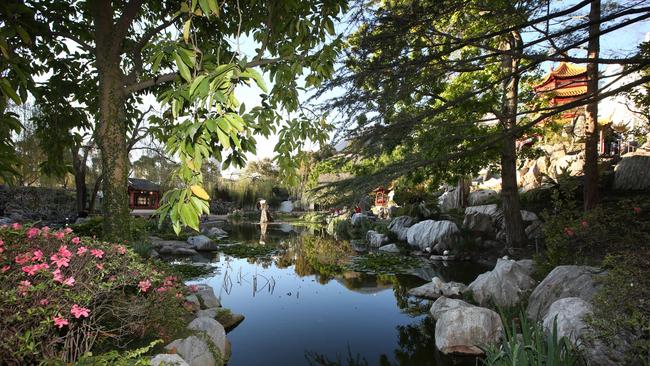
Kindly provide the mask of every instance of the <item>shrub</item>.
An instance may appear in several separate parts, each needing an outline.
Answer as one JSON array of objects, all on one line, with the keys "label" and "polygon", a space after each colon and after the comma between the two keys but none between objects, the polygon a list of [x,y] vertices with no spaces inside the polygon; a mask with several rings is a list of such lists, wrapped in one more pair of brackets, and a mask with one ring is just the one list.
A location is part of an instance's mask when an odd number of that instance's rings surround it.
[{"label": "shrub", "polygon": [[546,333],[540,323],[528,321],[525,314],[522,310],[517,317],[510,312],[500,312],[501,317],[504,328],[504,337],[500,346],[488,347],[484,349],[486,355],[483,364],[487,366],[519,366],[540,365],[575,366],[583,364],[578,352],[567,338],[557,336],[557,325],[554,321],[553,329]]},{"label": "shrub", "polygon": [[22,228],[16,224],[11,227],[3,226],[0,231],[0,359],[9,364],[33,364],[52,359],[72,362],[91,350],[101,352],[119,347],[133,346],[133,340],[148,341],[159,338],[171,339],[170,329],[181,329],[186,312],[184,308],[183,286],[177,279],[159,271],[125,246],[74,236],[71,229],[53,231],[46,227],[40,229],[32,227]]},{"label": "shrub", "polygon": [[[104,239],[103,226],[103,216],[95,216],[79,224],[70,225],[77,235],[90,237],[100,239]],[[147,239],[149,228],[148,221],[141,217],[131,217],[128,229],[129,233],[128,237],[134,241],[143,241]]]}]

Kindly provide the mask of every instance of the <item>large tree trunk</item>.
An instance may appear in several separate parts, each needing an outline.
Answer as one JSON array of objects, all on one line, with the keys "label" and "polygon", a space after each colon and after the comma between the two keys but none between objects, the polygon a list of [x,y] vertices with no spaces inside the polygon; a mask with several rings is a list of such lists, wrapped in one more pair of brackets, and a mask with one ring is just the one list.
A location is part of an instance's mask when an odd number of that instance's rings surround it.
[{"label": "large tree trunk", "polygon": [[129,226],[130,222],[127,191],[129,166],[127,143],[126,139],[127,133],[123,109],[126,97],[123,89],[124,79],[120,63],[120,54],[123,40],[113,25],[113,11],[110,0],[103,0],[93,3],[94,13],[97,68],[99,77],[99,108],[100,114],[97,140],[101,153],[103,184],[103,195],[104,233],[107,240],[129,239]]},{"label": "large tree trunk", "polygon": [[126,126],[122,110],[124,101],[121,88],[121,77],[119,65],[117,63],[110,65],[104,65],[104,70],[100,72],[100,122],[98,140],[101,154],[103,181],[103,194],[104,232],[106,237],[113,240],[122,239],[128,239],[130,217],[127,193],[129,165],[126,138]]},{"label": "large tree trunk", "polygon": [[[502,189],[501,193],[507,244],[508,248],[523,246],[526,240],[520,209],[517,180],[517,170],[516,135],[508,133],[517,126],[518,86],[520,77],[518,72],[519,58],[510,54],[505,54],[503,62],[504,70],[510,74],[504,82],[504,91],[502,111],[503,117],[503,129],[506,134],[502,143],[501,156],[501,169]],[[520,50],[522,42],[519,34],[513,32],[509,38],[509,50]]]},{"label": "large tree trunk", "polygon": [[[595,207],[599,199],[599,194],[598,185],[599,181],[598,164],[598,148],[599,136],[598,113],[598,102],[594,100],[586,106],[585,151],[584,178],[584,209],[589,210]],[[599,43],[600,5],[600,0],[592,0],[589,18],[590,24],[589,31],[588,54],[588,59],[597,59],[599,55]],[[598,92],[598,63],[594,61],[587,64],[587,95],[594,97]]]}]

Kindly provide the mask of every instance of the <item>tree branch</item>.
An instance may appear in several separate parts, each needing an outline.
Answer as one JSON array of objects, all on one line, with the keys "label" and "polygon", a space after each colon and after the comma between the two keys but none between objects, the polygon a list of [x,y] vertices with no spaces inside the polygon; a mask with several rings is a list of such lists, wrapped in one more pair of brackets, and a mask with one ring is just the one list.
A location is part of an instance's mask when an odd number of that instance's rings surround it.
[{"label": "tree branch", "polygon": [[161,85],[176,79],[178,75],[177,73],[168,73],[145,80],[144,81],[138,82],[125,86],[124,90],[126,95],[128,95],[157,85]]}]

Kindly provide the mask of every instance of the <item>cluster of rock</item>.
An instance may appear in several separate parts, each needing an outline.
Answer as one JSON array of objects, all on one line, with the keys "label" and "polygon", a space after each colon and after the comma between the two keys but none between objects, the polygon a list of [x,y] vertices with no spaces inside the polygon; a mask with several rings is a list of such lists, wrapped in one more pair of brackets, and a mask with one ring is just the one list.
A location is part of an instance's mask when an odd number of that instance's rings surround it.
[{"label": "cluster of rock", "polygon": [[69,190],[35,187],[9,187],[0,185],[0,217],[0,221],[4,223],[13,222],[36,221],[41,221],[47,223],[63,224],[74,222],[77,216],[77,210],[74,192]]},{"label": "cluster of rock", "polygon": [[213,366],[224,365],[230,356],[230,343],[226,337],[226,333],[231,330],[244,320],[243,315],[233,314],[227,309],[222,308],[220,302],[209,285],[197,285],[197,293],[187,296],[186,300],[192,304],[196,310],[195,317],[186,328],[192,333],[188,337],[177,339],[164,347],[169,353],[156,355],[150,360],[153,366],[171,365],[178,366]]},{"label": "cluster of rock", "polygon": [[[542,324],[546,332],[551,332],[555,326],[559,337],[566,337],[580,349],[589,365],[608,365],[623,363],[625,353],[630,347],[630,341],[621,336],[615,336],[606,343],[594,336],[595,332],[586,320],[593,312],[591,301],[600,287],[598,278],[604,274],[600,269],[586,266],[558,266],[538,285],[531,276],[533,269],[533,260],[517,260],[499,259],[494,269],[478,276],[469,286],[455,282],[443,282],[439,277],[434,277],[431,282],[410,290],[409,294],[417,297],[436,300],[429,311],[436,321],[435,337],[437,348],[444,353],[454,353],[475,355],[482,353],[481,347],[500,344],[503,328],[499,315],[488,307],[509,308],[519,304],[528,296],[527,317]],[[473,301],[476,305],[457,299],[462,296]]]},{"label": "cluster of rock", "polygon": [[[490,245],[489,241],[496,240],[504,243],[506,237],[505,224],[503,211],[495,204],[487,204],[489,205],[471,206],[466,208],[463,223],[463,228],[472,232],[482,239],[482,242],[488,241],[488,246]],[[529,211],[521,210],[521,214],[525,227],[526,236],[532,241],[543,238],[542,223],[538,216],[534,213]]]},{"label": "cluster of rock", "polygon": [[228,233],[218,226],[223,224],[221,221],[207,221],[201,224],[202,234],[188,237],[186,241],[176,240],[164,240],[155,236],[148,237],[152,247],[151,256],[158,256],[159,254],[192,256],[196,255],[200,252],[209,252],[218,250],[218,244],[215,240],[227,237]]}]

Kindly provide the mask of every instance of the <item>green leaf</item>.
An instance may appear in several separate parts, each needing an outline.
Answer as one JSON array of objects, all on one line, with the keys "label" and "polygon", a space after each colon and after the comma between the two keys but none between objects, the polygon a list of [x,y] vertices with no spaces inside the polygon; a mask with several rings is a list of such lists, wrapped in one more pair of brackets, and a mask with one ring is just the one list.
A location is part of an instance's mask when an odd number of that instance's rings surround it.
[{"label": "green leaf", "polygon": [[[191,25],[191,19],[189,19],[184,23],[183,32],[183,38],[186,44],[187,43],[189,42],[190,29]],[[193,7],[195,6],[196,2],[197,1],[193,1]]]},{"label": "green leaf", "polygon": [[216,17],[219,17],[220,13],[218,4],[217,4],[216,0],[208,0],[208,2],[210,9]]},{"label": "green leaf", "polygon": [[175,52],[174,55],[175,61],[181,75],[187,82],[190,82],[192,79],[190,71],[188,67],[183,61],[178,53]]},{"label": "green leaf", "polygon": [[248,76],[252,78],[256,83],[261,90],[265,93],[268,93],[268,89],[262,76],[257,70],[250,68],[243,73],[241,74],[244,76]]},{"label": "green leaf", "polygon": [[10,98],[17,104],[21,104],[22,102],[20,98],[13,88],[8,80],[4,78],[0,78],[0,86],[2,89],[5,95]]},{"label": "green leaf", "polygon": [[157,73],[161,62],[163,58],[164,54],[161,52],[155,56],[152,66],[152,71],[155,73]]},{"label": "green leaf", "polygon": [[198,214],[193,208],[190,204],[184,203],[180,203],[180,216],[183,223],[193,229],[199,231],[198,222],[199,224],[198,218]]},{"label": "green leaf", "polygon": [[228,135],[221,130],[222,129],[217,129],[217,134],[219,141],[224,148],[226,149],[230,148],[230,141]]},{"label": "green leaf", "polygon": [[189,91],[190,96],[192,96],[199,85],[203,80],[204,78],[205,80],[206,75],[200,75],[193,80],[191,85]]}]

